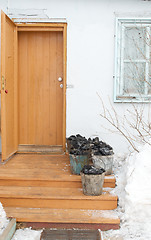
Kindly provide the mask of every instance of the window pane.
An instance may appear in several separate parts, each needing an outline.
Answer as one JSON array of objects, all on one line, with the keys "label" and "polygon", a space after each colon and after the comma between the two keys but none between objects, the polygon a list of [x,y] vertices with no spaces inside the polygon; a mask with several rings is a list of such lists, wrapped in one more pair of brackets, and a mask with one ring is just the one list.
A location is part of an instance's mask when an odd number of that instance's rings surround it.
[{"label": "window pane", "polygon": [[145,76],[145,63],[125,63],[124,66],[124,74],[123,93],[126,94],[130,95],[135,94],[144,94],[145,80],[144,82]]},{"label": "window pane", "polygon": [[131,60],[136,60],[145,59],[146,57],[146,31],[145,27],[135,27],[131,26],[133,27],[125,27],[125,36],[124,53],[124,59]]}]

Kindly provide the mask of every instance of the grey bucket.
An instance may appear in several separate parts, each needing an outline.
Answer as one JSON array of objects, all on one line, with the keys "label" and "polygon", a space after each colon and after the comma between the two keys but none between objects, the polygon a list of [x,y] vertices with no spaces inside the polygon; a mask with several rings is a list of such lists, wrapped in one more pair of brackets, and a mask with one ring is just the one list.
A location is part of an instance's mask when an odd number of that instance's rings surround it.
[{"label": "grey bucket", "polygon": [[98,168],[102,168],[105,169],[105,175],[109,175],[112,174],[113,158],[114,154],[105,156],[99,155],[94,155],[92,156],[92,160],[94,167]]},{"label": "grey bucket", "polygon": [[84,194],[87,195],[94,196],[98,196],[102,194],[104,180],[105,174],[105,172],[101,174],[97,175],[91,175],[85,174],[81,172],[80,174],[81,176],[83,191]]}]

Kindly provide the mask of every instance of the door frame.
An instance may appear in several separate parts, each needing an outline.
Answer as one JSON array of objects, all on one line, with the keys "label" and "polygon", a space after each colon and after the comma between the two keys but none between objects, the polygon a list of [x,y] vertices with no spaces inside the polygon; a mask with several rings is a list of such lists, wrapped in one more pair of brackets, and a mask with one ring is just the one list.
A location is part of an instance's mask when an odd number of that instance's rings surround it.
[{"label": "door frame", "polygon": [[[30,23],[32,22],[24,23],[16,23],[15,21],[15,23],[17,27],[17,35],[18,37],[18,32],[25,31],[29,31],[27,32],[34,31],[43,31],[41,32],[50,31],[59,31],[63,32],[63,86],[64,84],[63,91],[63,142],[63,150],[65,153],[66,149],[66,81],[67,83],[66,78],[67,70],[66,72],[67,62],[67,23],[56,23],[50,22],[52,23],[45,22],[47,23],[41,22],[43,23],[37,22]],[[18,42],[18,38],[17,36],[17,40]]]}]

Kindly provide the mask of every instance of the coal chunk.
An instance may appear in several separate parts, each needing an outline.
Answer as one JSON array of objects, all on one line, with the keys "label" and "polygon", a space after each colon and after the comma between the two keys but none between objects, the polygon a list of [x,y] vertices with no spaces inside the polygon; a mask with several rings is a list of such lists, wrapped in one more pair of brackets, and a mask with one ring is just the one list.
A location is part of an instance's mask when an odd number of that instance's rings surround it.
[{"label": "coal chunk", "polygon": [[99,175],[105,172],[106,171],[102,168],[96,168],[94,167],[89,165],[85,165],[82,170],[81,172],[88,175]]}]

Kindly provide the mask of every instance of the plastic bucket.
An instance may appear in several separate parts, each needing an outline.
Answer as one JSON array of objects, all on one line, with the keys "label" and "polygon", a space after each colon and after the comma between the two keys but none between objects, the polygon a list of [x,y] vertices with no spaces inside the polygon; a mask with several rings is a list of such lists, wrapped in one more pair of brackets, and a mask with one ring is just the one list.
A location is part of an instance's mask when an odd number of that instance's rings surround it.
[{"label": "plastic bucket", "polygon": [[82,182],[83,192],[85,195],[96,196],[98,196],[102,194],[103,186],[104,181],[105,173],[103,173],[99,175],[91,175],[85,174],[81,172],[81,174],[80,172]]},{"label": "plastic bucket", "polygon": [[89,165],[89,160],[90,162],[89,155],[74,155],[70,154],[69,157],[70,155],[70,168],[72,173],[78,175],[80,175],[81,170],[82,170],[85,165]]},{"label": "plastic bucket", "polygon": [[92,156],[92,160],[94,167],[98,168],[102,168],[105,169],[105,175],[109,175],[112,174],[113,158],[114,155],[113,154],[111,155],[106,156],[98,155],[94,155]]}]

